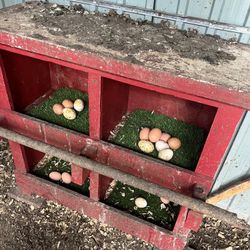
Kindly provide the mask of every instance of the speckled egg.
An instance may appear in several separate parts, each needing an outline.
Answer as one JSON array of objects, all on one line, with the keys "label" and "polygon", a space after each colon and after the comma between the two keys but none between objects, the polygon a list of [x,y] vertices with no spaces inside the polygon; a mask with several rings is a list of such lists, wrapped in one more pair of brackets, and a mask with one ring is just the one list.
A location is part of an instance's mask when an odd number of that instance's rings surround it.
[{"label": "speckled egg", "polygon": [[54,104],[52,110],[53,108],[53,112],[57,115],[62,115],[63,113],[63,109],[64,109],[63,105],[59,104]]},{"label": "speckled egg", "polygon": [[159,128],[156,128],[152,129],[149,133],[149,140],[154,143],[158,141],[160,138],[162,134],[161,130]]},{"label": "speckled egg", "polygon": [[65,99],[62,103],[62,105],[66,108],[73,108],[74,106],[73,102],[71,100],[67,99]]},{"label": "speckled egg", "polygon": [[165,204],[168,204],[170,202],[167,198],[163,197],[160,197],[161,202]]},{"label": "speckled egg", "polygon": [[68,184],[70,184],[72,180],[72,178],[70,174],[66,172],[62,173],[62,178],[61,178],[63,182],[63,183]]},{"label": "speckled egg", "polygon": [[173,137],[169,139],[168,142],[169,146],[171,149],[176,150],[180,148],[181,147],[181,143],[180,139],[176,138],[177,137]]},{"label": "speckled egg", "polygon": [[158,158],[163,159],[161,160],[167,161],[171,160],[173,156],[173,150],[169,149],[165,149],[160,151],[159,150],[158,157]]},{"label": "speckled egg", "polygon": [[147,206],[147,202],[144,198],[140,197],[139,197],[135,199],[135,205],[139,208],[145,208]]},{"label": "speckled egg", "polygon": [[63,111],[63,115],[66,119],[70,120],[74,120],[76,117],[76,112],[72,109],[68,108],[64,108]]},{"label": "speckled egg", "polygon": [[139,134],[140,141],[141,140],[148,140],[149,139],[149,135],[150,129],[148,128],[145,128],[141,129],[141,130]]},{"label": "speckled egg", "polygon": [[154,147],[153,143],[152,143],[149,141],[144,140],[140,140],[138,144],[139,147],[141,151],[145,152],[146,153],[150,153],[154,151]]},{"label": "speckled egg", "polygon": [[168,143],[167,143],[163,141],[160,140],[155,143],[155,147],[157,151],[161,151],[161,150],[169,148],[169,147]]},{"label": "speckled egg", "polygon": [[161,138],[160,136],[160,140],[165,141],[163,142],[167,142],[171,137],[171,135],[167,133],[162,133]]},{"label": "speckled egg", "polygon": [[83,100],[79,99],[76,99],[73,105],[75,110],[79,112],[81,112],[84,108],[84,104]]},{"label": "speckled egg", "polygon": [[53,172],[50,172],[49,177],[51,180],[57,181],[61,180],[61,173],[55,171],[51,171]]}]

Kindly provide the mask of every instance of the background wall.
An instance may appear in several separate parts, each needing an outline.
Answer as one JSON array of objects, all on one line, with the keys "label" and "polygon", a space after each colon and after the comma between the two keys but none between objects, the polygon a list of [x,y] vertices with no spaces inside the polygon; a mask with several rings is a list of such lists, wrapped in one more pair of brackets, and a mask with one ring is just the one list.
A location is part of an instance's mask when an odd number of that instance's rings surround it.
[{"label": "background wall", "polygon": [[24,0],[0,0],[0,8],[9,7],[9,6],[24,2]]},{"label": "background wall", "polygon": [[[235,182],[243,180],[250,178],[250,110],[245,117],[229,152],[213,186],[213,192],[229,186]],[[231,198],[216,204],[220,207],[229,211],[237,213],[239,217],[246,220],[250,225],[250,190],[241,193]]]}]

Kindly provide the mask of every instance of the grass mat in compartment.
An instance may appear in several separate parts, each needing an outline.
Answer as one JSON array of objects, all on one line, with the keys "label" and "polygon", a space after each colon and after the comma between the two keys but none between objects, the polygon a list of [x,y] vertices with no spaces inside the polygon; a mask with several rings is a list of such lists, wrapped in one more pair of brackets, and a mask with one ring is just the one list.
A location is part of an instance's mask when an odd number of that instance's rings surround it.
[{"label": "grass mat in compartment", "polygon": [[[57,90],[43,102],[37,105],[32,106],[31,109],[26,112],[28,115],[59,125],[85,134],[89,134],[89,123],[88,100],[88,94],[75,89],[69,88],[62,88]],[[59,104],[63,102],[63,100],[68,99],[74,101],[79,98],[83,99],[85,107],[83,111],[77,113],[76,119],[72,120],[68,120],[62,115],[57,115],[53,112],[52,108],[54,104],[59,103]]]},{"label": "grass mat in compartment", "polygon": [[[41,163],[41,166],[36,167],[33,172],[35,175],[49,180],[52,181],[50,178],[49,177],[49,173],[53,171],[56,171],[61,173],[66,172],[70,174],[71,174],[71,165],[70,163],[63,160],[59,159],[56,157],[52,157],[45,160],[44,159],[44,163]],[[77,185],[73,183],[68,184],[64,184],[60,181],[53,181],[54,182],[59,184],[72,190],[85,195],[89,197],[89,177],[82,186]]]},{"label": "grass mat in compartment", "polygon": [[[171,202],[168,204],[163,204],[158,196],[153,195],[142,190],[129,186],[117,181],[115,185],[112,190],[108,196],[104,201],[105,204],[112,206],[119,209],[127,212],[138,217],[154,224],[160,226],[169,230],[172,230],[174,226],[179,210],[179,205],[176,205]],[[147,206],[144,208],[137,208],[135,204],[135,199],[139,197],[145,198],[147,202]]]},{"label": "grass mat in compartment", "polygon": [[[136,110],[136,111],[129,113],[125,120],[124,124],[120,125],[118,132],[113,133],[116,134],[110,139],[113,143],[132,149],[141,153],[144,153],[138,148],[139,136],[139,132],[142,127],[157,128],[161,129],[164,132],[168,133],[172,136],[177,137],[181,140],[182,144],[181,148],[175,151],[174,155],[170,162],[181,167],[191,170],[194,170],[196,166],[206,138],[206,132],[202,129],[186,123],[182,121],[159,114],[143,110]],[[155,149],[152,153],[148,154],[156,158],[158,154]]]}]

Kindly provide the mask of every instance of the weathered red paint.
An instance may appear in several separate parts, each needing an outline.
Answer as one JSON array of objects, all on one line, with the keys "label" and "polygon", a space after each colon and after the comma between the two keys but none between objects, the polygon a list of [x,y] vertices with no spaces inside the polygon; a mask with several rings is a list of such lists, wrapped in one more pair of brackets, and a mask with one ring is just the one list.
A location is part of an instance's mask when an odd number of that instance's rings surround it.
[{"label": "weathered red paint", "polygon": [[131,86],[129,88],[128,112],[134,111],[139,108],[142,109],[156,112],[157,113],[169,116],[193,125],[203,128],[207,131],[209,131],[215,115],[217,109],[214,107],[178,98],[174,96],[163,94],[145,89]]},{"label": "weathered red paint", "polygon": [[44,94],[50,89],[51,89],[49,75],[49,69],[48,64],[42,61],[33,58],[27,57],[12,53],[2,51],[1,53],[6,75],[8,80],[8,85],[10,89],[13,102],[15,110],[21,111],[25,109],[28,105],[32,103],[38,98]]},{"label": "weathered red paint", "polygon": [[90,171],[89,170],[85,170],[74,164],[71,164],[71,170],[72,182],[79,185],[83,185],[86,180],[88,177],[90,173]]},{"label": "weathered red paint", "polygon": [[64,87],[68,87],[80,90],[84,92],[87,92],[88,86],[88,74],[82,71],[77,70],[52,63],[49,63],[51,88],[56,89]]},{"label": "weathered red paint", "polygon": [[[170,189],[192,196],[194,192],[194,187],[199,185],[203,190],[203,197],[208,194],[225,153],[244,114],[244,108],[250,108],[250,94],[236,91],[182,77],[173,76],[165,72],[150,70],[143,67],[111,59],[102,58],[92,54],[77,51],[42,41],[26,38],[0,31],[0,104],[1,126],[5,126],[14,131],[63,149],[76,153]],[[90,177],[90,199],[28,174],[36,163],[43,157],[42,153],[13,142],[9,142],[12,151],[16,167],[16,178],[18,187],[25,193],[29,194],[33,192],[63,204],[87,215],[139,237],[164,249],[183,249],[190,230],[198,230],[202,219],[201,215],[181,206],[174,228],[172,232],[165,230],[103,205],[101,201],[112,179],[72,165],[72,174],[73,182],[81,185],[88,176]],[[209,133],[195,171],[190,171],[111,144],[101,140],[107,140],[110,132],[120,121],[124,114],[139,108],[164,114],[206,129]],[[47,96],[54,90],[62,87],[73,87],[89,94],[89,135],[81,134],[28,116],[20,113],[36,102]]]},{"label": "weathered red paint", "polygon": [[245,112],[244,110],[233,106],[224,105],[218,109],[215,119],[213,123],[205,145],[197,166],[196,171],[198,173],[214,178],[216,173],[228,148],[228,146],[232,139],[236,131]]},{"label": "weathered red paint", "polygon": [[13,158],[15,166],[15,173],[18,172],[23,172],[25,173],[30,171],[29,165],[28,163],[27,156],[25,153],[25,147],[19,144],[12,141],[9,141],[9,144],[10,148]]},{"label": "weathered red paint", "polygon": [[97,173],[92,171],[90,173],[90,198],[96,201],[99,201],[101,196],[100,191],[101,191],[100,189],[100,185],[101,181],[100,179],[101,177],[102,176]]},{"label": "weathered red paint", "polygon": [[101,80],[101,75],[90,73],[89,72],[88,79],[88,84],[89,102],[89,106],[90,134],[91,138],[96,139],[100,139],[101,137],[101,115],[100,117],[101,109],[101,95],[102,93],[101,88],[101,84],[102,78]]},{"label": "weathered red paint", "polygon": [[11,109],[13,108],[13,102],[11,96],[11,95],[7,78],[4,68],[4,66],[1,54],[0,55],[0,90],[1,102],[1,106],[2,108]]},{"label": "weathered red paint", "polygon": [[196,212],[191,210],[188,210],[188,211],[184,227],[192,230],[196,232],[198,231],[202,222],[202,214]]},{"label": "weathered red paint", "polygon": [[174,232],[177,234],[184,236],[182,237],[187,237],[190,231],[190,229],[186,228],[185,225],[185,221],[187,216],[188,210],[187,208],[183,207],[181,207],[179,212],[178,217],[175,224],[173,231]]}]

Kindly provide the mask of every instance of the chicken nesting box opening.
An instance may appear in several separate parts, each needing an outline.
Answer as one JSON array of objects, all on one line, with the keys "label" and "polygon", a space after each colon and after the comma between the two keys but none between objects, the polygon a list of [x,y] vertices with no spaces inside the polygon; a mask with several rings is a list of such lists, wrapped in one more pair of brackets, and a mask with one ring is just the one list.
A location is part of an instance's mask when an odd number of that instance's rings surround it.
[{"label": "chicken nesting box opening", "polygon": [[[167,90],[160,88],[155,91],[149,90],[147,84],[139,83],[145,88],[134,86],[133,83],[127,84],[109,79],[103,78],[102,83],[102,108],[101,112],[102,120],[102,139],[106,140],[142,153],[138,145],[140,137],[147,138],[141,142],[142,146],[146,146],[149,151],[148,155],[152,156],[157,158],[158,152],[151,144],[155,144],[163,135],[163,140],[171,138],[171,146],[168,151],[173,150],[173,159],[169,152],[167,157],[161,153],[159,158],[164,159],[168,159],[172,163],[181,167],[194,171],[197,164],[211,127],[218,108],[212,106],[169,95]],[[140,135],[141,128],[149,129],[151,133],[146,130]]]},{"label": "chicken nesting box opening", "polygon": [[142,219],[169,230],[173,230],[180,208],[180,206],[171,202],[167,204],[162,201],[160,197],[151,194],[144,191],[122,183],[118,181],[113,180],[107,190],[105,197],[103,201],[106,204],[128,213]]},{"label": "chicken nesting box opening", "polygon": [[13,109],[18,112],[27,114],[34,117],[89,135],[88,95],[88,73],[64,66],[43,60],[37,59],[27,56],[1,50],[0,51],[7,80],[9,85],[10,95],[12,102]]},{"label": "chicken nesting box opening", "polygon": [[84,183],[82,185],[78,185],[72,182],[71,172],[72,173],[71,167],[71,163],[68,162],[57,158],[58,157],[53,157],[46,155],[45,154],[44,158],[36,164],[32,170],[32,173],[37,176],[53,182],[62,186],[70,189],[86,196],[89,196],[89,178],[86,178]]}]

